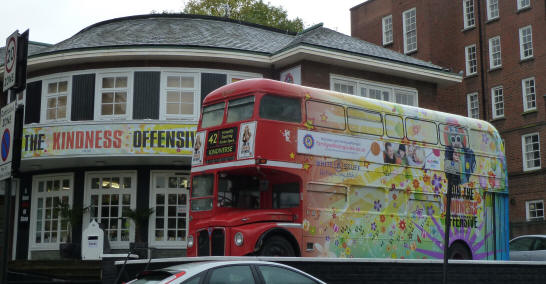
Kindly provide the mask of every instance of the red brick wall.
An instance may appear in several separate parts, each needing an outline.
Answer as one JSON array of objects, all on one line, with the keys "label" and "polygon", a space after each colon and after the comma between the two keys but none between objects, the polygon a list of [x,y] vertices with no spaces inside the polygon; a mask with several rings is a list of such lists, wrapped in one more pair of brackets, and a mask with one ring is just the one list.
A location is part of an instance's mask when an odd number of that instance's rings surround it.
[{"label": "red brick wall", "polygon": [[[402,11],[416,6],[418,27],[418,50],[412,56],[450,69],[454,72],[465,71],[465,46],[476,44],[478,55],[478,76],[465,77],[462,83],[456,86],[438,89],[435,101],[430,103],[431,108],[463,115],[467,115],[467,105],[466,94],[478,91],[481,117],[492,122],[505,140],[509,178],[510,198],[515,200],[515,205],[510,205],[510,217],[513,224],[511,235],[517,235],[529,232],[539,232],[546,233],[546,223],[534,223],[530,224],[525,221],[525,200],[546,200],[546,170],[531,173],[523,171],[521,135],[538,132],[540,136],[541,164],[546,169],[546,107],[544,99],[546,94],[546,9],[544,0],[531,0],[531,9],[517,11],[517,2],[513,0],[499,1],[499,19],[487,21],[486,1],[481,1],[482,38],[483,50],[480,50],[478,22],[478,0],[474,1],[476,27],[468,30],[464,31],[462,1],[444,0],[427,1],[423,0],[373,0],[351,9],[351,35],[382,46],[382,17],[389,14],[393,16],[394,43],[386,47],[403,54]],[[533,50],[535,56],[532,60],[521,62],[519,47],[519,28],[532,24]],[[535,76],[537,112],[524,113],[521,80]],[[502,68],[495,70],[489,69],[489,39],[499,34],[501,39]],[[504,97],[504,119],[492,120],[492,106],[491,87],[503,85]],[[483,66],[479,59],[483,52]],[[482,91],[482,79],[486,89]],[[485,98],[485,116],[483,106]]]}]

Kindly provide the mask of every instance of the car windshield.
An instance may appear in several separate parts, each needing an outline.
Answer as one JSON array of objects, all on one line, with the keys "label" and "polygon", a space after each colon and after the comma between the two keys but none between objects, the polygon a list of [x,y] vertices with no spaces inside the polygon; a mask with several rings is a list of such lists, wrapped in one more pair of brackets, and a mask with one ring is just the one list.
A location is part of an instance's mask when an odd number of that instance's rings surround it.
[{"label": "car windshield", "polygon": [[221,174],[221,175],[218,181],[218,207],[225,207],[247,209],[255,209],[260,208],[260,180],[257,176],[237,175],[231,175]]}]

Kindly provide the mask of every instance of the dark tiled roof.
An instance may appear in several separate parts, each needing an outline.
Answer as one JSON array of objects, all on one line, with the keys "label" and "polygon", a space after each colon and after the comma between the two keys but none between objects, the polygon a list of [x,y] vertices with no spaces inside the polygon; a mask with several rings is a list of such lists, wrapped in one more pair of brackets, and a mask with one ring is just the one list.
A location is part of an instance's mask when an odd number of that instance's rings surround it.
[{"label": "dark tiled roof", "polygon": [[86,28],[70,38],[54,45],[31,52],[32,55],[55,53],[80,49],[85,49],[111,47],[133,47],[152,46],[216,48],[258,53],[272,55],[293,47],[303,44],[343,52],[414,65],[421,67],[442,70],[439,66],[404,55],[323,27],[318,25],[300,34],[294,34],[275,29],[254,24],[238,22],[224,18],[179,14],[170,15],[166,14],[151,14],[114,19],[98,23]]},{"label": "dark tiled roof", "polygon": [[[46,48],[52,45],[49,44],[29,41],[28,52],[30,57],[30,55],[32,55],[37,54],[45,48]],[[0,47],[0,65],[3,66],[5,57],[5,47]]]},{"label": "dark tiled roof", "polygon": [[443,69],[442,67],[394,51],[353,37],[348,36],[330,29],[320,26],[299,35],[298,35],[296,40],[290,45],[306,44],[324,48],[332,49],[344,52],[348,52],[363,55],[384,59],[405,63],[424,66],[437,69]]}]

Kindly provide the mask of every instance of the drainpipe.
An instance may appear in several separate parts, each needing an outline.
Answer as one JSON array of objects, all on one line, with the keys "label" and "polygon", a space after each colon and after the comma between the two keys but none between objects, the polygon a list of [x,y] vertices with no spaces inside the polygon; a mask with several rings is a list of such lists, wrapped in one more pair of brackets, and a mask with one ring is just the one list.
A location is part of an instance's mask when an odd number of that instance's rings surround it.
[{"label": "drainpipe", "polygon": [[486,77],[485,71],[486,67],[484,63],[484,55],[488,54],[484,50],[482,31],[481,6],[481,0],[476,0],[477,4],[477,14],[478,30],[479,40],[480,62],[480,78],[481,86],[482,100],[482,104],[483,120],[488,120],[487,111],[487,100],[486,85],[485,87],[486,81]]}]

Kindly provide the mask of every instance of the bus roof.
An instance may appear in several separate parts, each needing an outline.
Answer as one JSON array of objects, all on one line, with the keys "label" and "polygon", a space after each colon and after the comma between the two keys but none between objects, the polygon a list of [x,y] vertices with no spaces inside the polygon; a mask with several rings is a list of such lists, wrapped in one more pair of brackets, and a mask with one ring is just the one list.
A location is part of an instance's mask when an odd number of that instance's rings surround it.
[{"label": "bus roof", "polygon": [[405,105],[363,97],[327,90],[297,85],[269,79],[247,79],[223,86],[210,93],[204,100],[203,104],[206,105],[231,97],[252,92],[259,92],[277,94],[300,98],[308,98],[346,105],[347,106],[359,107],[379,112],[440,122],[441,123],[461,125],[474,130],[485,131],[496,134],[500,140],[498,133],[494,126],[485,121],[449,113]]}]

